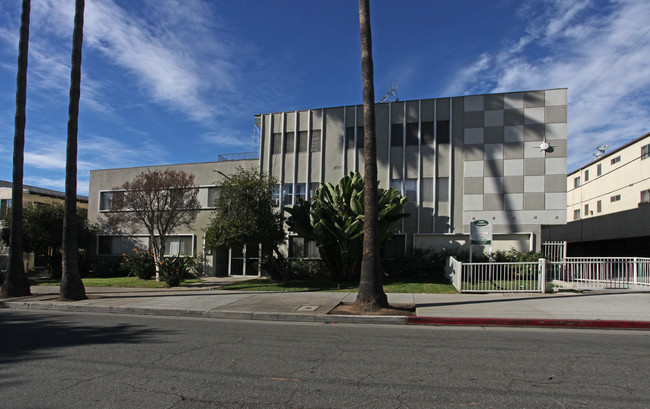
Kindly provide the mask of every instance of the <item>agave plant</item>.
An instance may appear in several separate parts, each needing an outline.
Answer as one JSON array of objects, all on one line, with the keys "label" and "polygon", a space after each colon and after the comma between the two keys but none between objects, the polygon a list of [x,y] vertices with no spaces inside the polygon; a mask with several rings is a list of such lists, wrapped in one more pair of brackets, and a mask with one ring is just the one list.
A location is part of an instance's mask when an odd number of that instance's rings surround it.
[{"label": "agave plant", "polygon": [[[363,228],[364,178],[358,173],[352,173],[344,177],[335,185],[327,183],[318,188],[310,202],[299,200],[295,206],[284,208],[291,216],[286,220],[290,230],[308,240],[314,240],[318,246],[320,255],[332,278],[343,281],[355,281],[359,278],[363,244]],[[391,235],[391,224],[409,215],[403,213],[407,200],[392,188],[388,190],[378,189],[378,196],[380,244]]]}]

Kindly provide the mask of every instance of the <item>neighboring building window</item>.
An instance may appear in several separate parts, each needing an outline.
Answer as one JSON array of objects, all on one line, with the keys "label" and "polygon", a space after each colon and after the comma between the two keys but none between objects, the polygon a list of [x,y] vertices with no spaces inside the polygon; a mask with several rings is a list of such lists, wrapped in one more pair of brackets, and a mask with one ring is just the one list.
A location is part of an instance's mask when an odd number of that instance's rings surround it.
[{"label": "neighboring building window", "polygon": [[403,194],[402,187],[402,180],[400,179],[394,179],[392,180],[391,181],[391,187],[393,187],[398,193]]},{"label": "neighboring building window", "polygon": [[642,191],[641,190],[640,196],[641,194],[641,203],[650,203],[650,189]]},{"label": "neighboring building window", "polygon": [[575,220],[579,220],[580,218],[580,209],[578,209],[574,210],[574,212],[573,219]]},{"label": "neighboring building window", "polygon": [[578,188],[581,184],[580,178],[579,176],[574,178],[574,188]]},{"label": "neighboring building window", "polygon": [[280,186],[279,184],[275,184],[272,188],[272,202],[273,206],[279,206],[280,200]]},{"label": "neighboring building window", "polygon": [[422,144],[433,145],[434,141],[433,122],[422,122],[421,125],[421,138]]},{"label": "neighboring building window", "polygon": [[602,164],[598,164],[597,167],[597,176],[601,176],[602,172]]},{"label": "neighboring building window", "polygon": [[164,256],[193,256],[193,243],[192,236],[175,236],[171,237],[168,237],[165,242],[165,249]]},{"label": "neighboring building window", "polygon": [[440,202],[449,202],[449,178],[447,177],[442,177],[437,179],[437,200]]},{"label": "neighboring building window", "polygon": [[283,198],[283,202],[282,202],[284,206],[292,205],[293,203],[293,184],[284,184],[283,187],[282,192]]},{"label": "neighboring building window", "polygon": [[298,147],[297,151],[300,152],[305,152],[307,151],[308,133],[307,131],[301,131],[297,134],[299,135],[298,140]]},{"label": "neighboring building window", "polygon": [[602,202],[603,201],[599,200],[597,202],[597,213],[601,213],[602,211]]},{"label": "neighboring building window", "polygon": [[321,150],[321,131],[319,130],[312,130],[311,137],[311,152],[320,152]]},{"label": "neighboring building window", "polygon": [[584,175],[584,180],[586,183],[589,179],[589,170],[585,170]]},{"label": "neighboring building window", "polygon": [[610,197],[610,201],[613,202],[620,201],[621,199],[621,195],[619,194],[620,195],[615,195]]},{"label": "neighboring building window", "polygon": [[285,139],[284,152],[287,153],[293,153],[294,151],[294,143],[295,133],[293,132],[286,132],[285,135]]},{"label": "neighboring building window", "polygon": [[641,161],[650,157],[650,144],[646,145],[641,147]]},{"label": "neighboring building window", "polygon": [[393,124],[391,128],[391,146],[394,147],[402,147],[403,145],[404,138],[403,131],[403,125],[401,124]]},{"label": "neighboring building window", "polygon": [[98,236],[98,254],[103,255],[119,255],[128,254],[132,252],[134,248],[143,249],[147,249],[149,246],[149,241],[147,237],[109,236]]},{"label": "neighboring building window", "polygon": [[438,144],[450,144],[450,138],[449,134],[450,128],[450,124],[449,120],[441,120],[436,122],[436,138]]},{"label": "neighboring building window", "polygon": [[620,162],[621,158],[620,154],[619,156],[615,157],[616,158],[611,159],[611,164],[613,165],[619,162]]},{"label": "neighboring building window", "polygon": [[289,258],[319,258],[320,256],[318,249],[315,241],[305,240],[304,238],[296,236],[289,236]]},{"label": "neighboring building window", "polygon": [[309,197],[308,195],[309,201],[315,195],[316,191],[320,186],[320,183],[316,182],[313,182],[309,184],[309,193],[308,191]]},{"label": "neighboring building window", "polygon": [[110,203],[113,197],[113,192],[100,192],[99,195],[99,210],[102,211],[106,211],[110,210]]},{"label": "neighboring building window", "polygon": [[298,199],[306,200],[306,184],[304,183],[297,183],[296,186],[296,203]]},{"label": "neighboring building window", "polygon": [[282,137],[281,133],[273,133],[271,136],[271,154],[279,154],[281,153],[281,149]]},{"label": "neighboring building window", "polygon": [[207,207],[214,207],[214,204],[219,195],[219,188],[217,187],[209,187],[208,190],[208,200]]},{"label": "neighboring building window", "polygon": [[417,179],[407,179],[405,182],[405,195],[407,199],[411,202],[415,202],[417,199]]},{"label": "neighboring building window", "polygon": [[345,143],[346,149],[353,149],[355,145],[354,144],[354,132],[355,128],[353,127],[347,127],[345,132]]},{"label": "neighboring building window", "polygon": [[584,209],[584,214],[586,218],[589,214],[589,205],[587,204],[585,204]]},{"label": "neighboring building window", "polygon": [[2,217],[8,214],[12,206],[12,199],[1,199],[0,202],[0,217]]},{"label": "neighboring building window", "polygon": [[418,144],[418,123],[407,123],[406,134],[406,145],[413,146],[417,146]]}]

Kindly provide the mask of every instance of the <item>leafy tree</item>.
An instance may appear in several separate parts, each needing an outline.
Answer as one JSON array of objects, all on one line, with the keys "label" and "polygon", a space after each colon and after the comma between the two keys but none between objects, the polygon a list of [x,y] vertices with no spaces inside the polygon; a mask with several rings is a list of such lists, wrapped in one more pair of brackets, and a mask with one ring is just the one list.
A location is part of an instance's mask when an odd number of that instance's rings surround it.
[{"label": "leafy tree", "polygon": [[365,213],[362,263],[358,294],[355,303],[355,309],[362,311],[371,311],[388,306],[387,298],[383,290],[379,249],[380,242],[378,220],[379,211],[378,206],[376,145],[374,96],[374,80],[369,0],[359,0],[360,41],[361,47],[363,88],[364,156],[365,194],[364,209]]},{"label": "leafy tree", "polygon": [[177,228],[184,227],[190,228],[195,220],[200,206],[197,199],[198,189],[194,183],[194,175],[181,171],[167,169],[139,173],[132,181],[127,181],[121,187],[116,187],[112,198],[109,203],[108,222],[111,227],[130,229],[133,233],[143,228],[147,231],[154,254],[157,269],[156,278],[159,279],[158,268],[165,253],[165,243],[169,235],[173,233]]},{"label": "leafy tree", "polygon": [[[287,221],[289,228],[299,236],[316,242],[322,259],[332,278],[342,281],[358,280],[360,276],[364,234],[364,178],[358,173],[351,173],[339,181],[336,186],[326,183],[317,189],[310,203],[299,199],[295,206],[284,208],[290,215]],[[378,189],[377,238],[379,245],[391,236],[390,225],[408,215],[402,212],[408,200],[400,196],[392,187],[390,190]]]},{"label": "leafy tree", "polygon": [[[23,251],[36,253],[47,257],[48,268],[52,277],[61,277],[61,257],[64,211],[64,205],[59,203],[40,204],[33,206],[25,206],[23,213],[22,235],[23,239]],[[78,208],[76,225],[80,246],[78,250],[81,250],[80,261],[87,254],[94,240],[95,230],[94,226],[90,225],[87,220],[87,209]],[[1,234],[3,242],[8,243],[11,229],[10,227],[4,227]],[[12,216],[5,217],[6,225],[10,225]]]},{"label": "leafy tree", "polygon": [[71,76],[68,118],[66,156],[65,201],[65,208],[63,226],[62,273],[59,295],[59,300],[81,300],[87,298],[82,280],[79,271],[77,251],[78,247],[76,208],[77,182],[77,141],[81,75],[84,11],[85,4],[84,0],[75,0],[75,7],[71,63]]},{"label": "leafy tree", "polygon": [[24,269],[22,246],[22,207],[23,173],[26,114],[26,97],[28,54],[30,11],[31,7],[30,0],[23,0],[22,5],[19,45],[17,82],[13,166],[12,205],[12,232],[9,245],[9,260],[7,272],[4,278],[1,293],[2,297],[14,297],[30,295],[30,287]]},{"label": "leafy tree", "polygon": [[285,238],[282,213],[274,210],[272,193],[275,180],[256,168],[246,169],[239,167],[236,173],[222,181],[218,187],[219,193],[214,205],[214,211],[209,225],[206,230],[206,244],[211,248],[240,246],[253,243],[261,243],[264,250],[268,250],[275,254],[275,258],[269,257],[273,277],[285,279],[289,278],[288,264],[279,249]]}]

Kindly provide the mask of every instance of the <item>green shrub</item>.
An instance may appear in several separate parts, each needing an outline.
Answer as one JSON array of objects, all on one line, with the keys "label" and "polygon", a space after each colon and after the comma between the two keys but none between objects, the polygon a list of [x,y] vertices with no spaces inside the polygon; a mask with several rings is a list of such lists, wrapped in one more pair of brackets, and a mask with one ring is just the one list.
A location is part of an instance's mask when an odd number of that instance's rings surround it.
[{"label": "green shrub", "polygon": [[320,259],[297,259],[291,261],[291,271],[298,279],[319,278],[324,278],[328,276],[328,272],[324,262]]},{"label": "green shrub", "polygon": [[133,249],[132,253],[128,255],[124,254],[121,264],[121,268],[134,274],[140,279],[147,280],[151,279],[155,272],[155,264],[152,250],[143,250]]},{"label": "green shrub", "polygon": [[162,261],[159,265],[159,273],[161,281],[165,282],[168,286],[173,287],[178,286],[184,277],[189,274],[189,270],[193,265],[194,260],[192,258],[172,256],[170,257],[164,257]]}]

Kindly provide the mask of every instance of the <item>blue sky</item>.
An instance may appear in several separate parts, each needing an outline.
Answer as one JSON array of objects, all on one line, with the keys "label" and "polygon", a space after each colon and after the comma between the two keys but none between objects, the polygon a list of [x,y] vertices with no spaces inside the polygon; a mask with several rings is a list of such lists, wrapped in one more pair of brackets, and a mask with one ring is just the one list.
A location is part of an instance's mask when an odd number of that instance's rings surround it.
[{"label": "blue sky", "polygon": [[[254,114],[362,103],[357,1],[351,0],[237,0],[86,0],[79,134],[79,194],[87,194],[90,169],[211,161],[219,154],[258,150]],[[405,100],[494,92],[567,87],[569,91],[569,171],[589,162],[597,145],[606,144],[615,147],[650,131],[650,3],[646,0],[470,1],[372,0],[371,8],[377,99],[398,80],[400,99]],[[73,9],[73,0],[32,0],[24,183],[63,191]],[[0,156],[0,179],[10,181],[13,144],[17,53],[21,1],[0,1]]]}]

